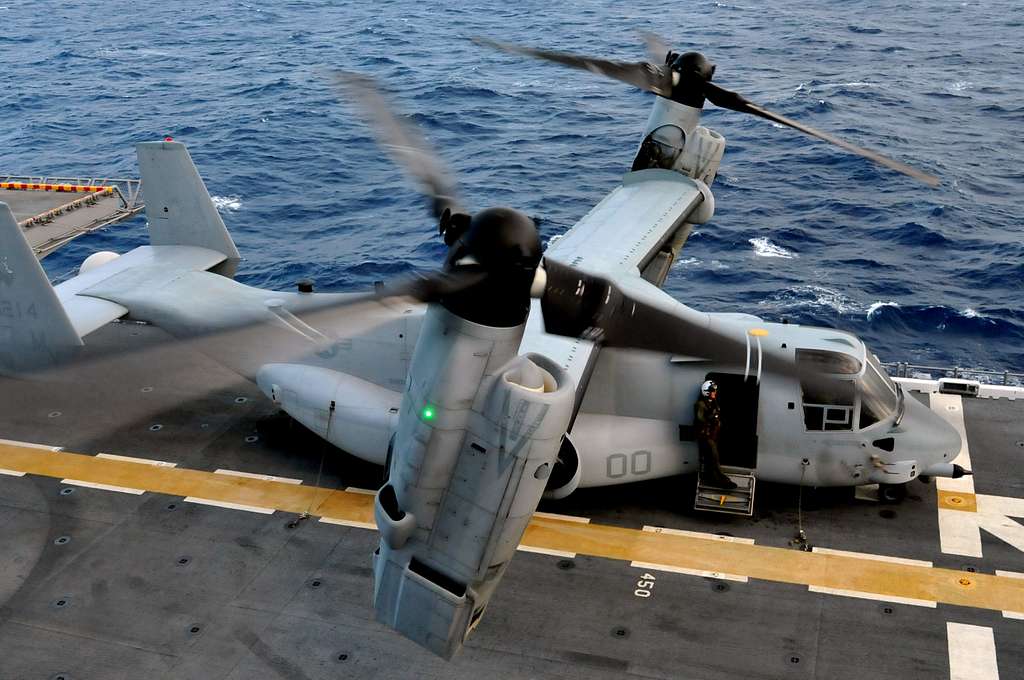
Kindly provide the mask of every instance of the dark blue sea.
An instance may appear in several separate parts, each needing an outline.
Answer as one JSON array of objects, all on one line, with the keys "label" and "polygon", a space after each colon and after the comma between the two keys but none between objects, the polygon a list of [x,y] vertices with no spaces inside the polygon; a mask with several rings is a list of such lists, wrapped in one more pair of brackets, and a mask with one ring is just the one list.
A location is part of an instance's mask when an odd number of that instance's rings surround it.
[{"label": "dark blue sea", "polygon": [[[170,136],[187,143],[245,258],[239,278],[248,284],[289,289],[301,276],[314,278],[320,291],[366,288],[375,280],[436,266],[445,253],[425,204],[328,84],[325,72],[335,67],[366,72],[386,82],[396,102],[418,122],[458,177],[468,206],[513,205],[538,218],[545,240],[560,235],[614,186],[629,165],[652,102],[651,96],[589,74],[488,51],[465,40],[476,35],[627,60],[646,58],[639,31],[654,31],[680,50],[700,49],[718,64],[715,80],[787,116],[881,151],[941,177],[937,190],[765,121],[708,108],[704,122],[728,138],[726,155],[714,189],[718,207],[714,220],[694,233],[665,285],[675,297],[701,310],[755,313],[769,319],[842,327],[863,336],[882,359],[1024,370],[1024,251],[1021,206],[1024,201],[1024,15],[1017,0],[970,2],[785,2],[778,0],[600,3],[502,2],[194,2],[18,3],[0,0],[0,173],[136,177],[134,143]],[[127,250],[145,241],[144,221],[140,219],[77,242],[44,261],[50,276],[66,279],[94,249]]]}]

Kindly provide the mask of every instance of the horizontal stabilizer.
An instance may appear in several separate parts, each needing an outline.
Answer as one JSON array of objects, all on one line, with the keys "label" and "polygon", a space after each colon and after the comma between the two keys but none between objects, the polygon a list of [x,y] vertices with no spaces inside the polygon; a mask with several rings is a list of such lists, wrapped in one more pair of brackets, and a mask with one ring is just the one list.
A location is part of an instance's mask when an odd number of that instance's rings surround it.
[{"label": "horizontal stabilizer", "polygon": [[239,253],[184,144],[171,141],[141,143],[137,145],[138,160],[142,179],[151,244],[155,246],[170,245],[197,246],[223,253],[232,265],[240,259]]},{"label": "horizontal stabilizer", "polygon": [[74,328],[39,262],[24,237],[8,205],[0,201],[0,374],[8,374],[45,368],[69,356],[83,344]]}]

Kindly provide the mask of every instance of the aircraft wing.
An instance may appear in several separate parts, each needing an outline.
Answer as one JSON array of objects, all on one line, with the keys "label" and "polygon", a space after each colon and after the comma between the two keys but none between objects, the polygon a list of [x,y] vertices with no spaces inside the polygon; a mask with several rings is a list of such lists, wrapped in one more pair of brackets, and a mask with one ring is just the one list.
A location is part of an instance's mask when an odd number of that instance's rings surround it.
[{"label": "aircraft wing", "polygon": [[[621,185],[616,188],[545,252],[546,257],[613,278],[638,283],[642,272],[672,240],[691,214],[705,199],[699,183],[674,171],[658,169],[647,169],[626,174]],[[546,334],[544,330],[539,301],[534,300],[522,346],[522,352],[535,352],[550,358],[567,371],[577,386],[577,408],[597,356],[593,342]]]}]

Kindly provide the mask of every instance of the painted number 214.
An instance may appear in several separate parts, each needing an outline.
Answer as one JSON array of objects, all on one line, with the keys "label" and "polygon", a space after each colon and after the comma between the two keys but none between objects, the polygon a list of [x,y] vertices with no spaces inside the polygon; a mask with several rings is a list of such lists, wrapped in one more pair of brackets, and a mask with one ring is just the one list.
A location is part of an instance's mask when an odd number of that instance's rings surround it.
[{"label": "painted number 214", "polygon": [[656,577],[652,574],[648,573],[644,573],[637,582],[637,587],[634,592],[635,596],[643,598],[647,598],[651,596],[653,588],[655,584]]}]

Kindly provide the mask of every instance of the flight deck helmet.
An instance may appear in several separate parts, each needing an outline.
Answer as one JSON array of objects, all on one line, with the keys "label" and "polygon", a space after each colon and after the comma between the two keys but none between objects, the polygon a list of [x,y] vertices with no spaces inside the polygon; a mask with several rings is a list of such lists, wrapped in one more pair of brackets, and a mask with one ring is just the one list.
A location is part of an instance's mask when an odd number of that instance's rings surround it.
[{"label": "flight deck helmet", "polygon": [[707,380],[702,383],[701,388],[701,394],[706,397],[709,397],[712,393],[716,393],[718,388],[717,383],[711,380]]}]

